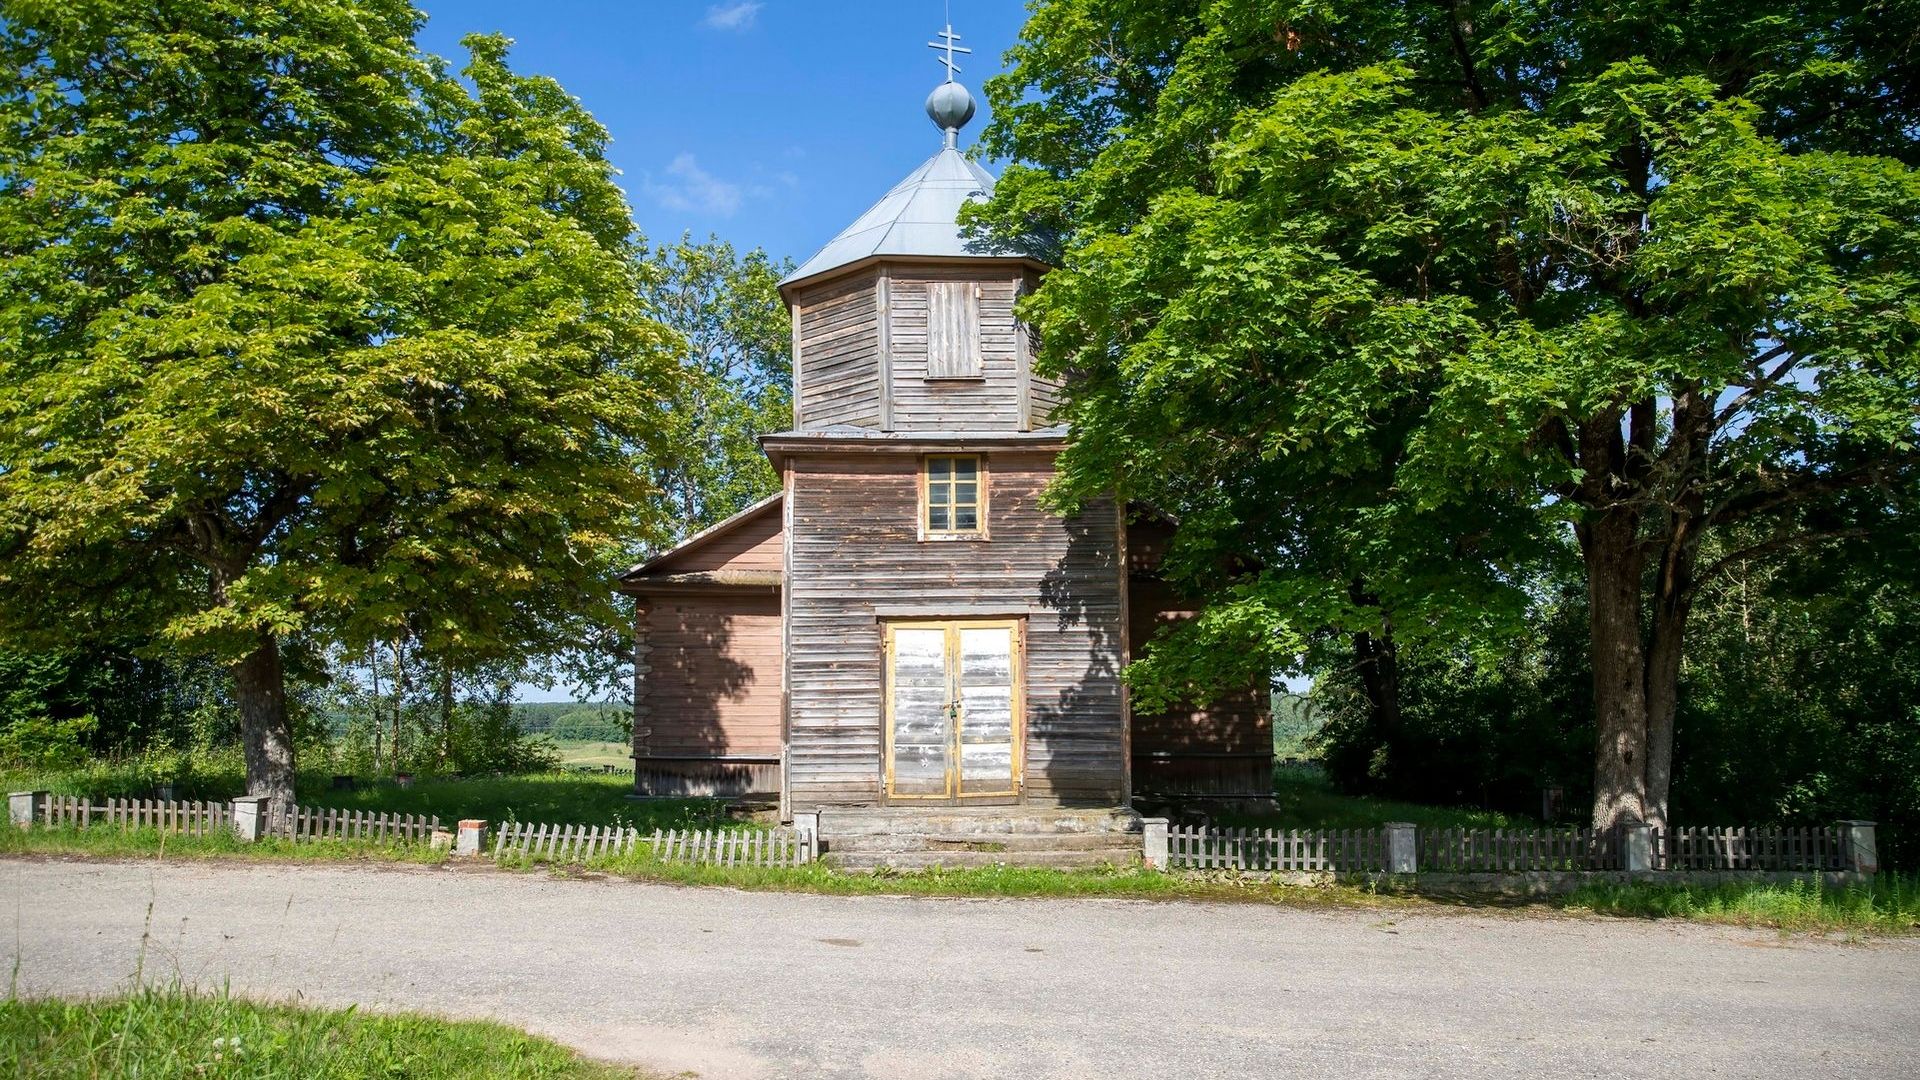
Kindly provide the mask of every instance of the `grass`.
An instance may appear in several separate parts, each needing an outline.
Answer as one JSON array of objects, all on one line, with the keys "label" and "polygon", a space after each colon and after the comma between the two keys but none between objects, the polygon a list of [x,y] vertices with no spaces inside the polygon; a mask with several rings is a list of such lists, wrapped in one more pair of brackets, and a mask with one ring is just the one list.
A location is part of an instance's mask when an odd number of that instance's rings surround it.
[{"label": "grass", "polygon": [[414,1014],[374,1014],[250,1002],[223,994],[199,994],[176,988],[152,988],[109,999],[75,1001],[10,999],[0,1003],[0,1074],[30,1080],[62,1080],[99,1077],[202,1078],[310,1077],[343,1080],[403,1077],[413,1080],[454,1080],[458,1078],[513,1078],[517,1080],[611,1080],[643,1076],[635,1070],[592,1062],[555,1043],[498,1023],[447,1020]]},{"label": "grass", "polygon": [[[495,823],[508,820],[594,825],[629,825],[640,829],[726,826],[729,822],[719,800],[630,800],[633,784],[631,777],[561,772],[461,779],[421,777],[406,789],[386,780],[366,781],[353,790],[333,790],[330,775],[303,771],[298,778],[296,799],[304,806],[439,816],[448,828],[465,816]],[[6,791],[35,790],[100,799],[116,797],[152,798],[152,780],[113,763],[99,762],[78,769],[57,771],[0,770],[0,784]],[[228,800],[245,789],[240,772],[206,772],[174,786],[176,799]]]},{"label": "grass", "polygon": [[1493,811],[1470,808],[1435,806],[1339,793],[1316,766],[1278,766],[1275,770],[1275,810],[1258,812],[1222,812],[1214,815],[1214,822],[1223,826],[1302,829],[1327,828],[1376,828],[1388,822],[1410,822],[1422,828],[1508,828],[1536,824],[1528,819]]},{"label": "grass", "polygon": [[477,818],[497,823],[509,820],[591,825],[626,825],[649,831],[655,828],[717,827],[729,824],[723,801],[707,799],[667,800],[632,800],[633,782],[630,777],[569,773],[548,773],[488,778],[445,779],[419,778],[407,789],[384,783],[347,791],[324,790],[299,792],[302,805],[401,813],[437,814],[449,828],[460,818]]},{"label": "grass", "polygon": [[1828,889],[1814,876],[1781,884],[1761,883],[1708,886],[1640,884],[1586,886],[1558,901],[1563,908],[1606,915],[1659,919],[1674,918],[1736,925],[1770,927],[1796,932],[1907,934],[1920,931],[1920,874],[1881,873],[1870,884]]},{"label": "grass", "polygon": [[[821,865],[797,867],[722,867],[661,862],[646,847],[624,856],[599,858],[586,867],[548,867],[555,874],[595,872],[641,881],[841,895],[896,895],[970,897],[1075,897],[1253,902],[1346,907],[1418,903],[1418,893],[1400,886],[1378,889],[1356,884],[1284,885],[1229,873],[1158,873],[1135,866],[1073,871],[1004,866],[870,874],[836,873]],[[635,801],[625,798],[632,787],[627,777],[556,773],[456,780],[423,778],[407,789],[385,783],[342,792],[303,782],[300,797],[307,805],[438,815],[449,827],[460,817],[596,825],[628,825],[646,832],[656,828],[736,827],[717,800]],[[1591,886],[1539,905],[1610,916],[1683,919],[1800,931],[1890,934],[1920,933],[1920,876],[1883,874],[1870,886],[1823,890],[1815,881],[1694,886],[1640,884]],[[444,862],[449,856],[420,844],[383,846],[364,841],[264,842],[244,846],[226,836],[194,837],[96,827],[0,831],[0,855],[71,854],[111,858],[263,858],[293,861]],[[1470,808],[1437,807],[1339,794],[1315,768],[1282,768],[1276,772],[1276,811],[1257,814],[1216,814],[1215,823],[1232,827],[1365,828],[1407,820],[1425,828],[1498,828],[1530,825],[1526,819]],[[35,787],[99,797],[112,792],[85,786],[95,774],[0,775],[9,790]]]},{"label": "grass", "polygon": [[296,842],[269,838],[252,844],[242,844],[226,831],[200,836],[165,833],[152,828],[126,829],[115,826],[97,825],[84,829],[72,826],[38,827],[27,831],[0,826],[0,856],[35,855],[79,855],[115,859],[254,859],[323,862],[355,861],[374,862],[397,862],[433,865],[445,862],[449,855],[426,844],[382,844],[367,840],[313,840]]},{"label": "grass", "polygon": [[723,886],[752,891],[781,891],[843,896],[1000,897],[1231,901],[1321,907],[1379,907],[1416,902],[1410,894],[1330,881],[1310,886],[1278,884],[1258,877],[1228,873],[1160,873],[1136,864],[1068,870],[1018,866],[990,866],[865,873],[836,872],[819,863],[793,867],[728,867],[660,861],[644,848],[632,853],[595,859],[579,866],[560,868],[558,873],[593,872],[639,881],[696,886]]},{"label": "grass", "polygon": [[632,746],[626,742],[563,740],[551,740],[563,766],[585,765],[592,766],[611,765],[629,770],[633,767]]}]

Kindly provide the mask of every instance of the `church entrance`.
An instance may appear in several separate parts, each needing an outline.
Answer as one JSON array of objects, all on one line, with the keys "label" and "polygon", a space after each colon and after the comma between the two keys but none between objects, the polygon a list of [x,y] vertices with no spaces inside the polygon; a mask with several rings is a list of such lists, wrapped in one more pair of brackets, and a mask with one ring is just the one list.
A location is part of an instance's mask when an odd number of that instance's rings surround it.
[{"label": "church entrance", "polygon": [[885,774],[889,800],[923,802],[1008,801],[1019,795],[1022,731],[1021,626],[1017,620],[909,620],[886,623]]}]

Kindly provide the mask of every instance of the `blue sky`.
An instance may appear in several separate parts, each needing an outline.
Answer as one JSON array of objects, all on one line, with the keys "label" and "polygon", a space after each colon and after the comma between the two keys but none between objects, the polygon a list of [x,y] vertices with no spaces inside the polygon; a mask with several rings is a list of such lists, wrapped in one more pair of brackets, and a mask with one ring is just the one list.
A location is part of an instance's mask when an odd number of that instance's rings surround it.
[{"label": "blue sky", "polygon": [[[498,31],[515,40],[514,69],[551,76],[578,98],[612,133],[610,157],[619,170],[639,227],[651,241],[716,234],[742,248],[763,247],[773,256],[804,260],[940,146],[940,137],[923,112],[924,99],[945,73],[928,47],[946,19],[942,0],[706,2],[551,0],[416,0],[429,15],[421,47],[461,64],[463,34]],[[1016,37],[1025,15],[1021,0],[952,0],[952,21],[972,55],[960,58],[961,80],[981,99],[981,80],[1000,70],[1000,56]],[[963,146],[987,118],[983,100],[980,113],[963,133]]]}]

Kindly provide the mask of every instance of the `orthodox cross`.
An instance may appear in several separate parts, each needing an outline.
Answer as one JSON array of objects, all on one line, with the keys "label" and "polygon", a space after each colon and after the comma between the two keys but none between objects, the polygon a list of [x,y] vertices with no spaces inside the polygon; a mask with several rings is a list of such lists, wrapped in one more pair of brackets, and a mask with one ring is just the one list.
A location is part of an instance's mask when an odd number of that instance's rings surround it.
[{"label": "orthodox cross", "polygon": [[970,55],[972,49],[956,45],[961,36],[953,32],[949,23],[944,30],[938,34],[944,41],[927,43],[928,47],[946,54],[939,59],[947,69],[947,82],[953,82],[955,74],[962,70],[954,62],[955,53]]}]

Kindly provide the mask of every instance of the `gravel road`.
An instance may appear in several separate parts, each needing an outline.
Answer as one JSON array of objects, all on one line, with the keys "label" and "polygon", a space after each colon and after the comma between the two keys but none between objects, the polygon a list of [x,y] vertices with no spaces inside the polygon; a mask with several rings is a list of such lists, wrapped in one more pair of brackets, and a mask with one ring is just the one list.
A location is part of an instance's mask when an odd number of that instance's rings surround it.
[{"label": "gravel road", "polygon": [[252,995],[501,1019],[545,1033],[594,1055],[720,1080],[766,1077],[1025,1078],[1344,1077],[1920,1077],[1920,942],[1845,944],[1710,927],[1459,910],[1415,915],[1174,903],[843,898],[679,888],[472,870],[0,860],[0,893],[13,921],[21,993],[106,993],[126,986],[134,972]]}]

